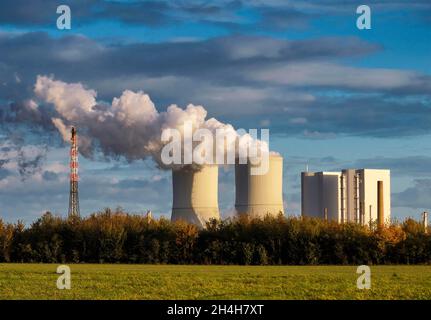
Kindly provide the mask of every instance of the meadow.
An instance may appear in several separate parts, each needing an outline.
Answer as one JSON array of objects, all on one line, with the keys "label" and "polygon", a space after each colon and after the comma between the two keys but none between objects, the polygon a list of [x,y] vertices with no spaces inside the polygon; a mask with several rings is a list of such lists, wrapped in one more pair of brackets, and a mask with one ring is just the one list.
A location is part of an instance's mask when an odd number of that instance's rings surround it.
[{"label": "meadow", "polygon": [[59,290],[56,286],[58,275],[56,271],[58,264],[0,264],[0,299],[431,299],[431,266],[371,266],[371,290],[358,290],[356,284],[358,276],[355,266],[231,266],[167,265],[93,264],[68,264],[72,271],[71,290]]}]

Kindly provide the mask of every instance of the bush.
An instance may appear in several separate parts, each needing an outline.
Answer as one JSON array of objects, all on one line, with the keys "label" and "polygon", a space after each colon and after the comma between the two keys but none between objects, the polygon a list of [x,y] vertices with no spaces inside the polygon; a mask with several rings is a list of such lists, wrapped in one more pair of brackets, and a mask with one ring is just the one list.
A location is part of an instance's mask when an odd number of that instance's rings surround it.
[{"label": "bush", "polygon": [[261,245],[258,245],[256,249],[257,263],[259,265],[267,265],[268,263],[268,259],[267,252],[264,246],[260,244]]},{"label": "bush", "polygon": [[289,264],[294,265],[317,264],[431,264],[431,234],[425,232],[420,224],[410,219],[403,222],[380,228],[356,225],[352,223],[342,224],[307,218],[301,219],[281,216],[262,219],[253,219],[247,216],[242,216],[221,221],[213,220],[208,222],[204,230],[183,221],[171,222],[165,219],[148,220],[145,216],[125,213],[120,208],[115,210],[107,209],[84,218],[63,219],[48,212],[27,228],[20,222],[11,225],[0,220],[0,262],[34,262],[57,263],[69,262],[104,263],[160,263],[183,264],[237,264],[248,265]]}]

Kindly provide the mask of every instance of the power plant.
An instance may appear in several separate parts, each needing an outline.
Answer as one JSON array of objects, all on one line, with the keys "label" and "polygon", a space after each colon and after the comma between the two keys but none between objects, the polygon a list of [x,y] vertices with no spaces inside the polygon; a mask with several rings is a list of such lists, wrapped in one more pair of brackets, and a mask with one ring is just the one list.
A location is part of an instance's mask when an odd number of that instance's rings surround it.
[{"label": "power plant", "polygon": [[195,170],[191,168],[187,167],[177,170],[172,170],[173,201],[171,221],[183,220],[201,227],[205,227],[205,222],[213,218],[220,219],[220,215],[218,205],[218,165],[205,165],[199,170]]},{"label": "power plant", "polygon": [[[363,225],[377,222],[380,227],[390,221],[390,170],[356,169],[345,169],[339,172],[301,172],[301,202],[302,216],[316,217],[341,223],[348,222],[354,222]],[[220,219],[220,215],[218,203],[218,165],[204,165],[198,170],[189,166],[172,171],[173,199],[171,221],[183,220],[204,228],[209,219]],[[268,215],[274,216],[284,214],[283,193],[283,159],[280,155],[270,154],[268,161],[268,171],[264,174],[253,174],[253,169],[259,165],[252,164],[250,160],[245,164],[235,163],[235,209],[237,214],[246,214],[254,218],[263,218]],[[71,132],[69,217],[80,216],[78,190],[78,148],[76,128],[72,127]],[[423,226],[427,229],[427,215],[423,215]],[[146,216],[151,220],[151,212]]]},{"label": "power plant", "polygon": [[380,227],[390,221],[391,210],[390,203],[390,170],[361,169],[346,169],[339,172],[302,172],[301,177],[301,192],[302,216],[318,217],[328,220],[336,221],[340,223],[349,222],[354,222],[363,225],[370,223],[377,222]]},{"label": "power plant", "polygon": [[[390,221],[391,210],[390,203],[390,170],[356,169],[345,169],[339,172],[301,172],[301,202],[302,216],[316,217],[341,223],[348,222],[353,222],[364,225],[376,222],[381,226]],[[189,166],[178,169],[172,170],[173,199],[171,221],[183,220],[204,228],[209,219],[220,219],[220,215],[218,203],[218,165],[204,165],[198,170]],[[245,164],[235,163],[235,210],[237,214],[246,214],[254,218],[263,218],[268,215],[274,216],[284,214],[283,191],[283,159],[280,155],[270,154],[268,161],[268,171],[263,174],[256,174],[254,169],[261,164],[253,164],[250,160]],[[78,155],[77,132],[73,126],[71,132],[69,217],[80,215],[79,208],[78,185]],[[423,217],[423,223],[426,229],[427,218]],[[151,220],[151,213],[147,216]]]},{"label": "power plant", "polygon": [[[302,172],[301,177],[302,215],[335,221],[339,223],[353,222],[363,225],[377,222],[380,227],[390,221],[390,170],[358,169],[346,169],[339,172]],[[206,222],[212,218],[220,219],[218,204],[218,165],[205,165],[198,171],[187,167],[172,171],[173,192],[172,221],[183,220],[204,227]],[[247,214],[254,218],[262,218],[268,215],[276,216],[284,213],[283,198],[283,157],[271,154],[269,158],[268,170],[266,174],[253,175],[252,170],[255,165],[249,161],[245,164],[235,163],[235,209],[237,214]]]},{"label": "power plant", "polygon": [[267,173],[262,175],[252,175],[251,170],[254,165],[250,163],[244,164],[235,164],[235,209],[238,214],[248,214],[253,217],[263,218],[267,215],[271,215],[275,216],[279,214],[284,214],[283,199],[282,191],[283,185],[283,158],[278,155],[269,155],[269,168]]},{"label": "power plant", "polygon": [[[217,158],[224,158],[226,153],[232,155],[230,159],[243,156],[243,150],[269,151],[269,131],[261,132],[261,141],[252,134],[240,134],[231,124],[221,122],[214,118],[207,119],[207,111],[203,106],[190,104],[183,109],[172,103],[165,111],[159,112],[147,94],[125,90],[121,96],[112,100],[111,105],[105,104],[100,108],[92,108],[97,104],[95,91],[86,89],[79,83],[66,83],[46,76],[38,75],[34,91],[41,101],[54,105],[57,115],[52,121],[65,141],[70,139],[65,129],[71,122],[79,123],[85,133],[86,150],[88,154],[101,151],[108,158],[125,159],[129,161],[152,158],[161,169],[172,169],[173,200],[171,220],[175,221],[181,219],[203,226],[207,220],[220,217],[218,202],[218,167],[214,165],[205,165],[199,170],[192,170],[194,154],[207,156],[215,152]],[[390,170],[350,169],[337,172],[303,172],[301,178],[302,215],[316,217],[339,222],[353,222],[363,225],[375,222],[382,226],[389,221],[391,216]],[[253,156],[248,153],[251,157],[246,164],[235,164],[235,208],[238,214],[247,214],[253,217],[284,214],[283,193],[283,157],[271,154],[264,167],[270,169],[263,174],[257,174],[252,160]],[[78,154],[76,129],[72,128],[71,139],[69,216],[79,216],[78,179]],[[184,154],[184,164],[175,163],[175,159],[180,158]],[[202,141],[198,150],[192,150],[196,142]],[[86,99],[76,99],[77,91]],[[219,141],[223,143],[223,147],[213,146]],[[163,154],[168,158],[167,164],[162,161]],[[178,164],[187,165],[181,169],[176,169]],[[84,105],[75,105],[77,101]],[[190,152],[191,157],[185,157]],[[222,133],[221,140],[218,132]]]}]

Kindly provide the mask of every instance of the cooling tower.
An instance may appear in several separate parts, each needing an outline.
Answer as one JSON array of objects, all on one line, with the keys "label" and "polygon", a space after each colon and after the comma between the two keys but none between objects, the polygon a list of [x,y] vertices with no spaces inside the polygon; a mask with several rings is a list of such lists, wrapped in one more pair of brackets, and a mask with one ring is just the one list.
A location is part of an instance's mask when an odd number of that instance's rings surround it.
[{"label": "cooling tower", "polygon": [[241,214],[246,213],[254,217],[263,217],[269,214],[275,216],[280,213],[284,214],[282,193],[283,167],[283,157],[276,155],[271,155],[269,159],[269,169],[267,173],[263,175],[250,175],[252,164],[236,164],[235,168],[236,186],[236,197],[235,206],[237,213]]},{"label": "cooling tower", "polygon": [[212,218],[220,219],[218,204],[218,165],[203,166],[201,170],[197,171],[187,168],[172,171],[173,191],[172,221],[183,220],[201,227],[205,227],[205,222]]}]

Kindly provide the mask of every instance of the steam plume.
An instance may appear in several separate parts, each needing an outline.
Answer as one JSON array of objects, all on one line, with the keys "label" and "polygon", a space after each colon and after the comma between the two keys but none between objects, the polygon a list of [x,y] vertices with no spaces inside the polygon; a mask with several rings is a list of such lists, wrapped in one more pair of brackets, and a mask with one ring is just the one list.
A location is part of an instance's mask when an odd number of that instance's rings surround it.
[{"label": "steam plume", "polygon": [[[167,142],[161,141],[162,131],[169,129],[177,129],[183,134],[183,126],[185,122],[192,123],[193,130],[204,127],[214,133],[216,129],[221,129],[236,142],[241,141],[240,146],[255,143],[260,150],[267,150],[267,143],[254,139],[248,134],[239,135],[232,125],[223,123],[213,118],[207,119],[207,112],[203,106],[190,104],[184,109],[173,104],[169,106],[165,112],[159,112],[148,95],[141,91],[135,92],[126,89],[119,98],[114,98],[111,104],[98,103],[96,99],[97,95],[96,91],[87,89],[80,83],[67,83],[45,76],[38,76],[34,90],[37,97],[45,102],[53,104],[57,114],[51,121],[61,134],[65,141],[69,140],[70,125],[79,127],[79,147],[82,154],[87,157],[91,157],[96,150],[101,150],[106,157],[123,157],[130,161],[152,157],[161,168],[174,168],[174,166],[168,166],[161,162],[161,150]],[[221,146],[227,152],[229,148],[234,148],[236,143],[230,144],[226,143]]]}]

